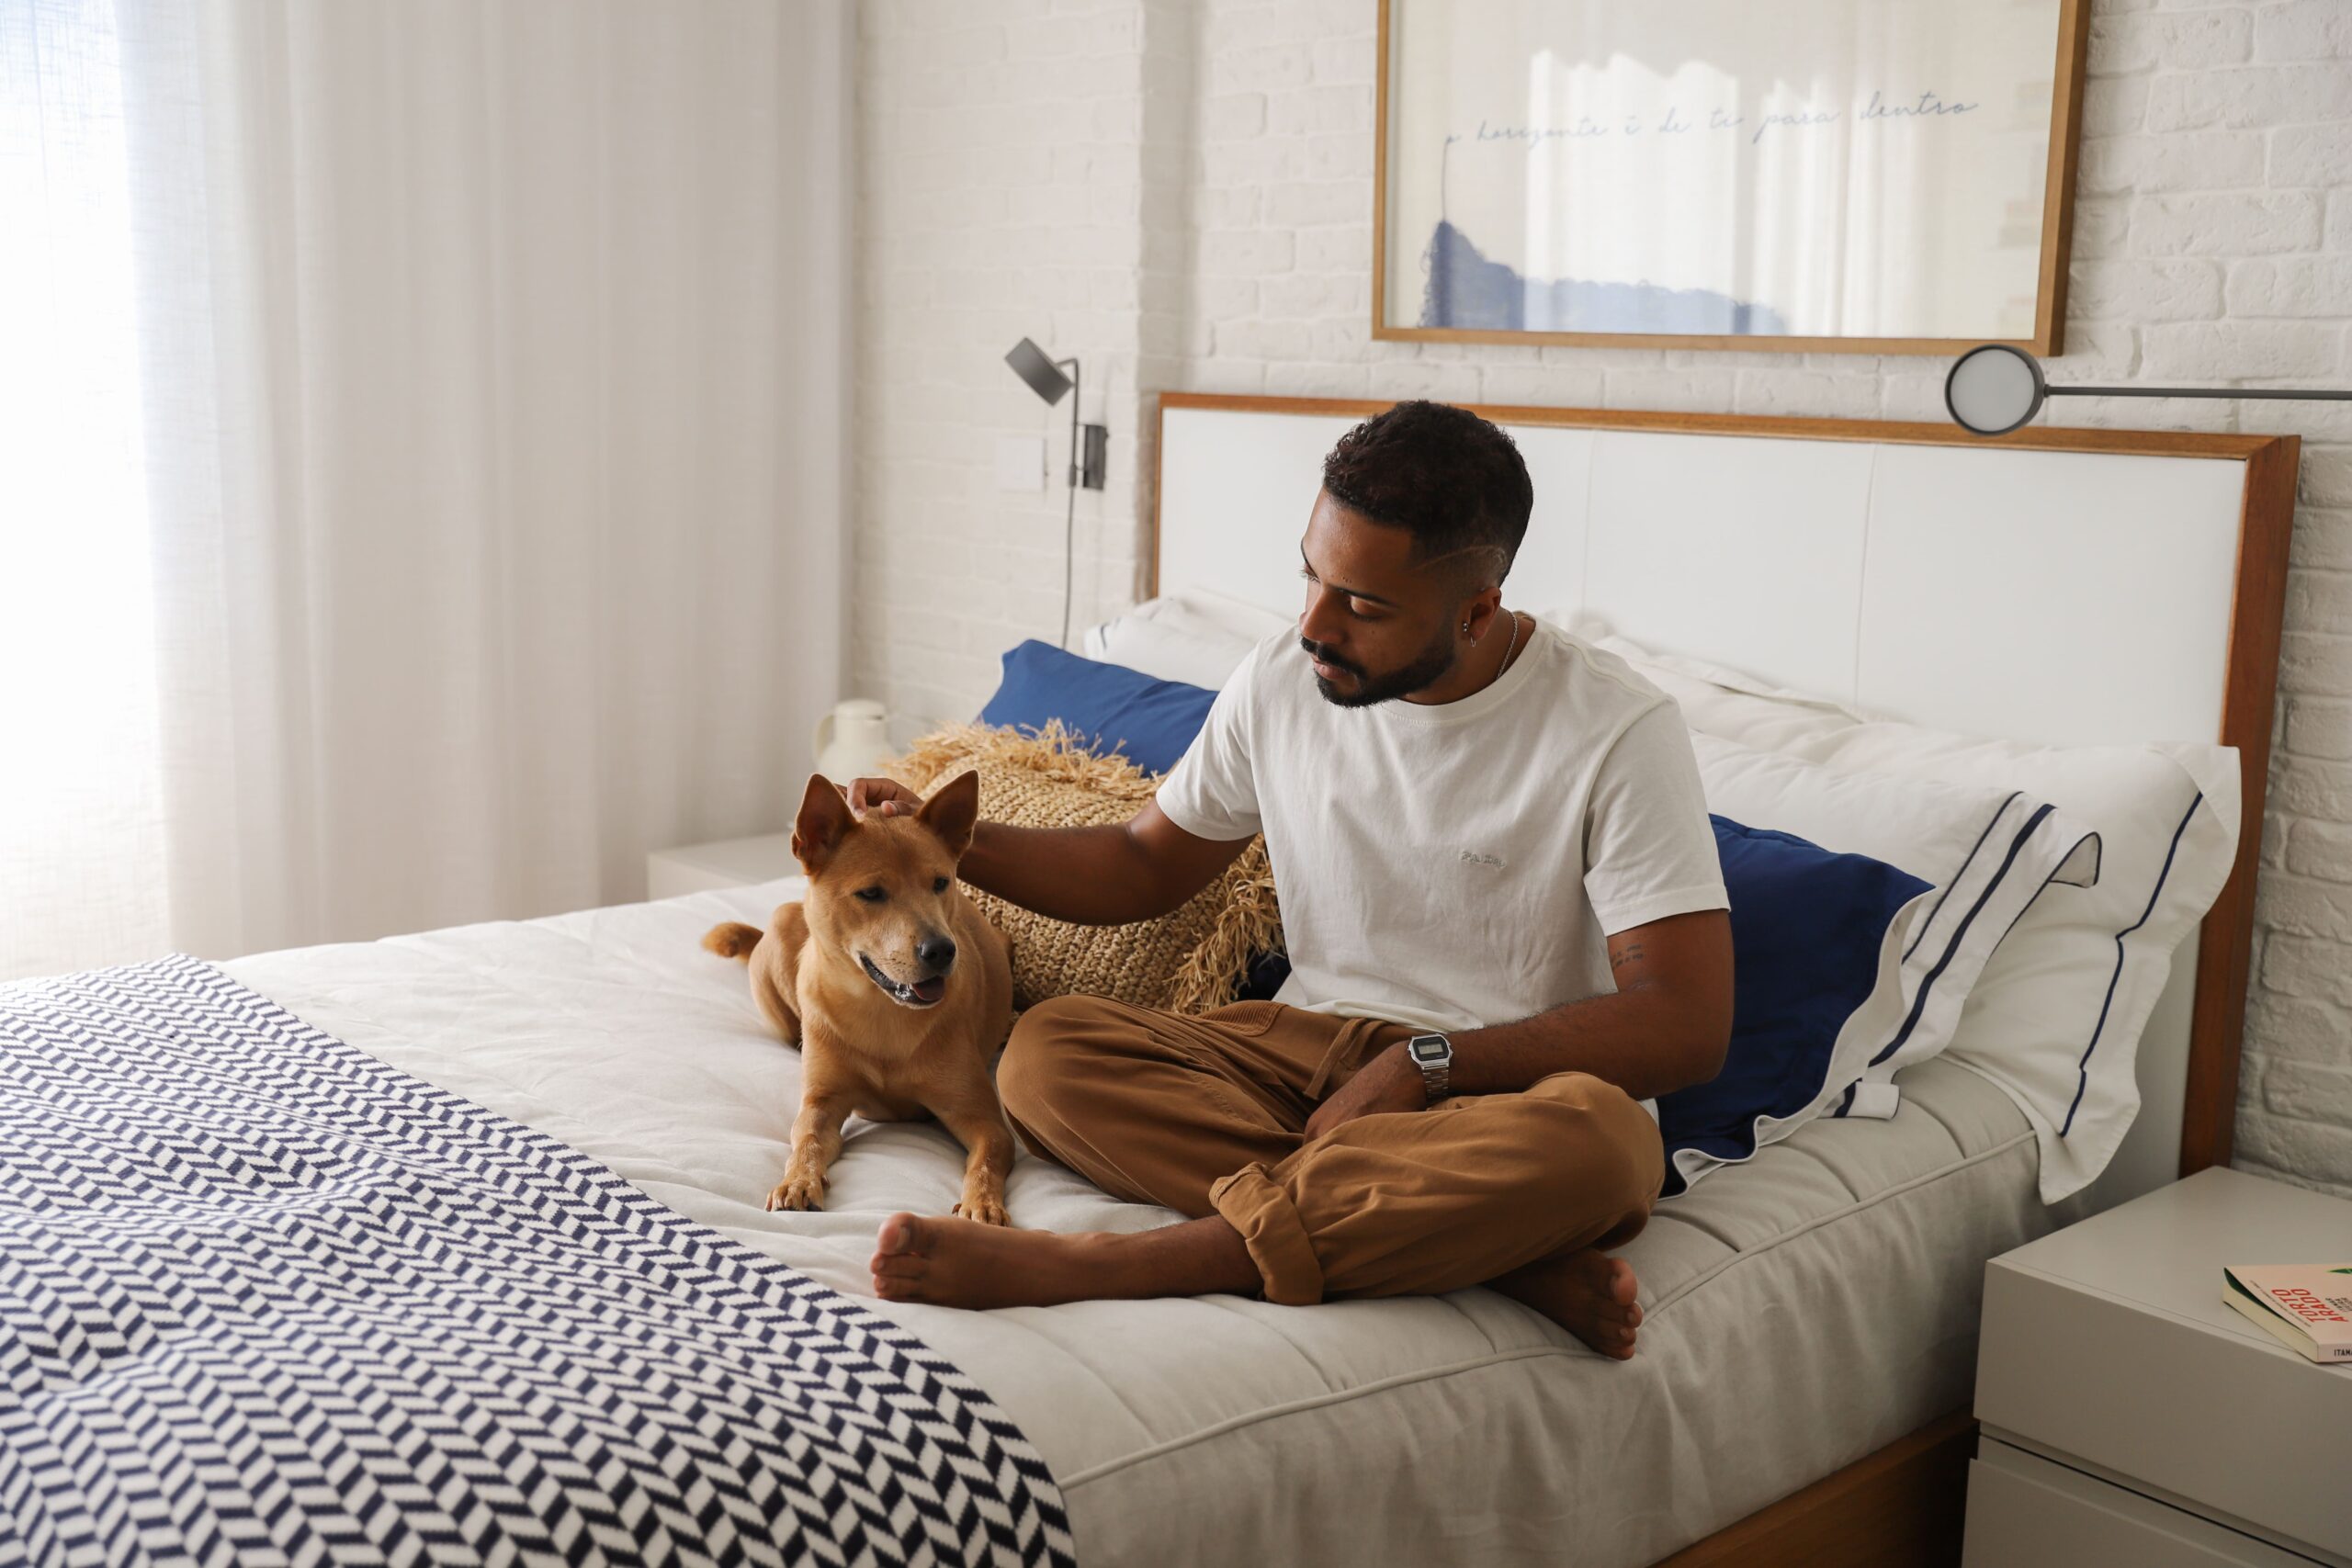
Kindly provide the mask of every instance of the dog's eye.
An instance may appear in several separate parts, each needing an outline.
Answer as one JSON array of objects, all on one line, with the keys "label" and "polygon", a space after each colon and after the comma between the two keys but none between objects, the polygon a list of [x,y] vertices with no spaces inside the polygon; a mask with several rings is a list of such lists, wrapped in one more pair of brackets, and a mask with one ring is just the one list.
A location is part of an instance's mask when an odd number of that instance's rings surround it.
[{"label": "dog's eye", "polygon": [[933,892],[943,892],[946,890],[951,881],[947,876],[943,875],[934,878]]},{"label": "dog's eye", "polygon": [[878,886],[873,886],[855,890],[854,896],[860,900],[869,903],[881,902],[887,896],[884,888]]}]

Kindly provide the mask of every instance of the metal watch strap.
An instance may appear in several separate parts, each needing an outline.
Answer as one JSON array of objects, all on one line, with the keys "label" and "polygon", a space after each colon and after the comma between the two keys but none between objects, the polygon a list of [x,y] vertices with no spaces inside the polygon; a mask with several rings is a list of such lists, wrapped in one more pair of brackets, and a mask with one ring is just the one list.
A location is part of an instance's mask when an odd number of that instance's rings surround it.
[{"label": "metal watch strap", "polygon": [[[1449,1089],[1453,1052],[1451,1040],[1440,1032],[1430,1032],[1410,1038],[1408,1043],[1408,1054],[1422,1076],[1426,1103],[1433,1105],[1445,1097]],[[1413,1048],[1424,1040],[1436,1040],[1443,1043],[1446,1049],[1442,1059],[1426,1063]]]}]

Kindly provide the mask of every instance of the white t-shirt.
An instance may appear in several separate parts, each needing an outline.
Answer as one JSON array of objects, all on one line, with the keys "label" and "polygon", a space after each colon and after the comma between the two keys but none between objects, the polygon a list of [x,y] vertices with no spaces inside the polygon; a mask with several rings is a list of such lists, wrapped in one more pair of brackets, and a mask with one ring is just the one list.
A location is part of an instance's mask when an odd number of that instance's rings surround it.
[{"label": "white t-shirt", "polygon": [[1358,709],[1330,705],[1319,694],[1295,627],[1262,640],[1218,694],[1203,730],[1158,791],[1159,807],[1180,829],[1224,841],[1264,832],[1292,968],[1278,1000],[1334,1015],[1379,1017],[1449,1032],[1512,1021],[1613,989],[1604,936],[1676,914],[1729,907],[1691,746],[1677,705],[1618,659],[1539,620],[1516,661],[1487,687],[1449,705],[1387,702]]}]

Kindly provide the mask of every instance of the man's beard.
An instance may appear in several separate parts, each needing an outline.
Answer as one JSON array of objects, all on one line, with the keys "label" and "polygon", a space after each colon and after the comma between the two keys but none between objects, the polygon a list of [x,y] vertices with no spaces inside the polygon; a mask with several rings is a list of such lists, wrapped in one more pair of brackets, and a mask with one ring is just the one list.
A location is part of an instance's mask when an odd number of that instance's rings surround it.
[{"label": "man's beard", "polygon": [[1448,626],[1441,626],[1438,635],[1421,653],[1398,670],[1375,677],[1301,636],[1301,647],[1320,662],[1343,671],[1356,678],[1358,686],[1351,692],[1342,692],[1319,674],[1314,676],[1320,696],[1332,705],[1344,707],[1363,707],[1399,698],[1430,686],[1453,671],[1460,659]]}]

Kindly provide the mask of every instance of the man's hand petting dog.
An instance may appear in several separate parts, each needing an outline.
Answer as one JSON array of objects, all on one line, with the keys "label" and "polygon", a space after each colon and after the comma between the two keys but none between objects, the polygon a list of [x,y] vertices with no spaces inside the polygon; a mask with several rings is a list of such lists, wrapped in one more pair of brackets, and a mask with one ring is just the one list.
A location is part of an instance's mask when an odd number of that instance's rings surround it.
[{"label": "man's hand petting dog", "polygon": [[1360,1117],[1377,1113],[1420,1111],[1427,1108],[1425,1079],[1401,1043],[1385,1048],[1354,1074],[1346,1084],[1318,1105],[1305,1123],[1304,1135],[1310,1140]]},{"label": "man's hand petting dog", "polygon": [[886,777],[863,777],[853,781],[847,791],[847,801],[854,817],[861,820],[870,817],[887,819],[894,817],[913,816],[922,805],[922,797],[903,784]]}]

